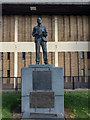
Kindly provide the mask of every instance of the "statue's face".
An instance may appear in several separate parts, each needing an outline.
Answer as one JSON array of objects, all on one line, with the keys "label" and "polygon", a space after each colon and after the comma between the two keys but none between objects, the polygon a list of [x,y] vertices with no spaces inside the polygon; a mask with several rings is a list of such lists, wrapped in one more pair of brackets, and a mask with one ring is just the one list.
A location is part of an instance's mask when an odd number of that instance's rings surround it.
[{"label": "statue's face", "polygon": [[41,24],[42,22],[41,18],[38,18],[37,21],[37,23]]}]

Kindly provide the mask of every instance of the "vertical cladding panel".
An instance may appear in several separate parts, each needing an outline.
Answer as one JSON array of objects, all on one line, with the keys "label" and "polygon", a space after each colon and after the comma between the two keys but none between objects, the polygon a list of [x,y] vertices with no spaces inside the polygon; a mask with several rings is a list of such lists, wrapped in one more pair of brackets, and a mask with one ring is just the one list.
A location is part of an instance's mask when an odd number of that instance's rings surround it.
[{"label": "vertical cladding panel", "polygon": [[[89,68],[88,64],[87,53],[88,52],[84,52],[84,59],[85,71],[85,76],[87,76],[88,76],[88,66]],[[88,78],[86,77],[85,80],[85,82],[88,82]]]},{"label": "vertical cladding panel", "polygon": [[[2,27],[3,27],[1,23],[0,24],[0,42],[2,42]],[[2,16],[0,16],[0,21],[2,21]]]},{"label": "vertical cladding panel", "polygon": [[[31,31],[33,31],[33,27],[36,26],[37,26],[37,17],[39,16],[34,15],[36,16],[32,15],[34,16],[31,16],[32,26]],[[32,42],[34,42],[34,37],[32,35]]]},{"label": "vertical cladding panel", "polygon": [[42,59],[41,57],[42,61],[42,64],[44,64],[43,56],[43,52],[41,52],[41,55]]},{"label": "vertical cladding panel", "polygon": [[51,30],[51,41],[53,41],[54,43],[55,39],[55,16],[51,16],[51,25],[52,23]]},{"label": "vertical cladding panel", "polygon": [[83,16],[83,31],[84,37],[84,41],[89,41],[89,21],[90,23],[88,16]]},{"label": "vertical cladding panel", "polygon": [[30,53],[28,51],[26,54],[26,66],[27,68],[30,63]]},{"label": "vertical cladding panel", "polygon": [[2,69],[2,60],[0,60],[0,72]]},{"label": "vertical cladding panel", "polygon": [[[22,57],[22,51],[21,54],[21,64],[22,62],[21,67],[26,67],[26,63],[24,59]],[[25,60],[26,58],[26,52],[25,54]]]},{"label": "vertical cladding panel", "polygon": [[81,69],[81,63],[80,52],[78,52],[78,54],[79,58],[78,56],[79,62],[79,76],[81,76],[81,71],[82,67]]},{"label": "vertical cladding panel", "polygon": [[65,41],[69,41],[69,16],[65,16]]},{"label": "vertical cladding panel", "polygon": [[20,43],[21,37],[21,27],[23,27],[19,24],[21,24],[21,18],[22,17],[18,16],[18,40]]},{"label": "vertical cladding panel", "polygon": [[50,57],[48,61],[50,60],[50,65],[51,63],[54,67],[55,65],[55,53],[54,52],[50,52],[48,57]]},{"label": "vertical cladding panel", "polygon": [[23,40],[21,41],[25,42],[26,40],[26,16],[24,17],[22,17],[23,30]]},{"label": "vertical cladding panel", "polygon": [[77,40],[77,36],[76,23],[76,16],[70,16],[70,20],[71,24],[70,23],[71,27],[70,26],[71,29],[71,41],[76,41]]},{"label": "vertical cladding panel", "polygon": [[65,76],[70,76],[70,56],[68,52],[66,52],[65,55],[65,72],[66,70]]},{"label": "vertical cladding panel", "polygon": [[71,52],[71,76],[77,76],[78,74],[78,70],[77,57],[77,53],[75,52]]},{"label": "vertical cladding panel", "polygon": [[7,26],[7,16],[4,16],[4,42],[6,42],[7,41],[8,43],[8,39],[7,34],[8,36],[7,31],[8,31]]},{"label": "vertical cladding panel", "polygon": [[2,18],[2,40],[0,42],[4,42],[4,15]]},{"label": "vertical cladding panel", "polygon": [[[5,19],[6,25],[7,32],[6,30],[5,33],[6,37],[7,36],[7,38],[5,39],[8,39],[4,41],[10,42],[9,41],[9,20],[7,19],[9,19],[7,15],[6,17],[6,21]],[[6,35],[6,34],[7,34],[7,35]]]},{"label": "vertical cladding panel", "polygon": [[25,67],[28,67],[28,53],[26,51],[25,55],[26,53],[25,63]]},{"label": "vertical cladding panel", "polygon": [[31,42],[32,41],[31,37],[32,35],[32,33],[31,24],[32,26],[31,21],[31,16],[26,16],[26,40],[27,42]]},{"label": "vertical cladding panel", "polygon": [[[3,77],[7,77],[7,73],[6,60],[6,53],[4,51],[3,56]],[[4,84],[8,81],[4,78],[3,81]]]},{"label": "vertical cladding panel", "polygon": [[26,39],[24,39],[24,41],[29,42],[28,38],[28,34],[30,34],[28,30],[28,25],[29,27],[28,22],[28,18],[29,17],[25,16],[25,22],[26,20],[25,27],[25,31]]},{"label": "vertical cladding panel", "polygon": [[21,73],[22,63],[22,53],[20,51],[18,54],[18,77],[21,77]]},{"label": "vertical cladding panel", "polygon": [[59,39],[58,37],[59,42],[62,41],[63,41],[63,16],[58,16],[58,35]]},{"label": "vertical cladding panel", "polygon": [[32,64],[32,52],[30,52],[30,64]]},{"label": "vertical cladding panel", "polygon": [[47,53],[48,57],[48,64],[51,64],[51,52],[49,52]]},{"label": "vertical cladding panel", "polygon": [[[6,55],[6,62],[7,70],[10,70],[10,60],[7,59],[7,52]],[[11,56],[10,54],[10,58],[11,60]]]},{"label": "vertical cladding panel", "polygon": [[40,64],[42,64],[42,52],[40,52]]},{"label": "vertical cladding panel", "polygon": [[8,26],[8,32],[7,30],[8,34],[8,42],[10,42],[11,38],[11,33],[10,35],[11,31],[11,26],[10,28],[11,22],[11,17],[8,17],[8,24],[7,22]]},{"label": "vertical cladding panel", "polygon": [[21,42],[23,41],[23,17],[22,16],[18,16],[18,41]]},{"label": "vertical cladding panel", "polygon": [[11,16],[11,33],[10,31],[11,35],[11,41],[14,42],[15,36],[15,16]]},{"label": "vertical cladding panel", "polygon": [[32,64],[36,64],[36,56],[35,52],[32,52]]},{"label": "vertical cladding panel", "polygon": [[25,27],[26,19],[25,21],[26,18],[22,16],[22,27],[23,25],[22,30],[22,41],[23,43],[26,38],[25,32],[26,26]]},{"label": "vertical cladding panel", "polygon": [[58,63],[59,67],[63,67],[63,74],[65,77],[64,70],[64,52],[59,52],[58,55]]},{"label": "vertical cladding panel", "polygon": [[[10,59],[11,57],[10,62],[10,77],[15,77],[14,76],[14,53],[11,52],[10,55]],[[10,80],[11,85],[12,84],[14,83],[14,79],[12,78]]]},{"label": "vertical cladding panel", "polygon": [[82,16],[77,16],[77,20],[78,28],[78,41],[82,41],[82,37],[83,39],[82,35],[83,37],[82,32]]},{"label": "vertical cladding panel", "polygon": [[3,16],[2,19],[3,17],[2,22],[3,22],[2,29],[2,38],[3,42],[13,42],[14,40],[15,26],[15,17],[13,16]]},{"label": "vertical cladding panel", "polygon": [[53,59],[52,57],[53,61],[52,59],[53,63],[53,67],[55,67],[55,52],[51,53],[53,54]]}]

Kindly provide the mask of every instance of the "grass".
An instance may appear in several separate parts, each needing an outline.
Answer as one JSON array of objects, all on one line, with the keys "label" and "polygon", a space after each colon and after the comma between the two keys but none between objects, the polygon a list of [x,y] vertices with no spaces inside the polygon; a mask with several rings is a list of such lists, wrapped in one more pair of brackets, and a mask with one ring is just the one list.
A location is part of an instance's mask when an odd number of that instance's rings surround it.
[{"label": "grass", "polygon": [[[65,108],[67,108],[74,112],[76,118],[88,118],[88,93],[86,92],[72,92],[68,93],[65,93],[64,101],[65,105]],[[3,93],[2,97],[2,101],[3,111],[2,109],[3,114],[3,118],[11,118],[11,113],[16,107],[20,107],[21,102],[20,98],[21,100],[21,95],[16,93]]]},{"label": "grass", "polygon": [[64,104],[65,102],[65,108],[68,108],[72,110],[75,115],[76,118],[88,118],[88,92],[71,92],[69,93],[65,93],[64,100],[65,100]]},{"label": "grass", "polygon": [[21,99],[20,101],[21,97],[20,94],[14,93],[3,93],[2,96],[2,117],[5,118],[11,118],[11,113],[16,107],[20,105],[21,101]]}]

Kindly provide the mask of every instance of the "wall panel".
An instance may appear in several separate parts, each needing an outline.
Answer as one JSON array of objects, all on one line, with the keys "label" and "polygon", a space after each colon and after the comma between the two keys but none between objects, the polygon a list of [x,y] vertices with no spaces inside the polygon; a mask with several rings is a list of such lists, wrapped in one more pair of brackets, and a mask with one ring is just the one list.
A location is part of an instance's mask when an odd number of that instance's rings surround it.
[{"label": "wall panel", "polygon": [[64,52],[59,52],[58,55],[58,63],[59,67],[62,67],[63,69],[63,74],[65,77],[64,66],[65,66],[64,63]]},{"label": "wall panel", "polygon": [[78,41],[83,41],[83,37],[82,28],[83,28],[82,21],[82,16],[77,16],[78,21],[77,19],[78,23]]},{"label": "wall panel", "polygon": [[2,19],[2,41],[5,42],[14,42],[15,32],[15,16],[3,16]]},{"label": "wall panel", "polygon": [[89,33],[90,35],[89,31],[89,26],[90,28],[89,23],[90,22],[88,16],[83,16],[83,33],[84,41],[89,41]]},{"label": "wall panel", "polygon": [[65,16],[65,41],[70,41],[69,34],[69,29],[70,31],[69,26],[69,16]]},{"label": "wall panel", "polygon": [[64,35],[64,27],[63,20],[63,16],[58,16],[58,41],[61,42],[59,41],[64,41],[64,37],[63,39],[64,36],[63,33]]},{"label": "wall panel", "polygon": [[70,26],[71,30],[70,28],[71,32],[71,41],[76,41],[77,39],[77,35],[76,22],[76,16],[70,16],[70,22],[71,22]]},{"label": "wall panel", "polygon": [[[10,53],[10,77],[14,77],[14,53]],[[12,84],[15,82],[13,80],[15,79],[11,78],[10,81],[11,85]]]}]

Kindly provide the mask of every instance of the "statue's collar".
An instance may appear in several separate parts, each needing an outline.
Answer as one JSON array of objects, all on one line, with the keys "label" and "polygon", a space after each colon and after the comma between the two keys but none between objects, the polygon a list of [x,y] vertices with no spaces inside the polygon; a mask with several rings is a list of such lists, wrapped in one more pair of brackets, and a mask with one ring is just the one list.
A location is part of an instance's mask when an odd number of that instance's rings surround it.
[{"label": "statue's collar", "polygon": [[41,27],[43,25],[38,25],[38,27]]}]

